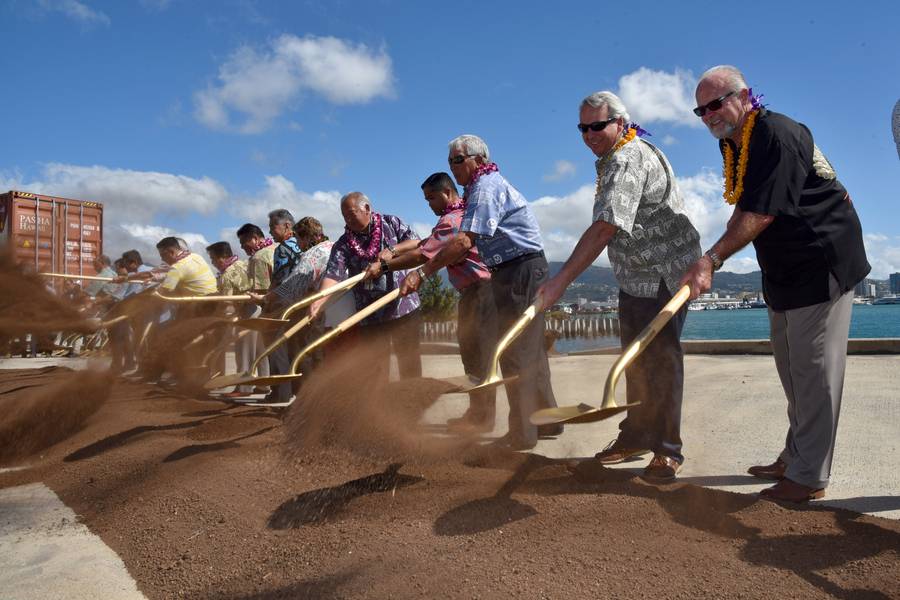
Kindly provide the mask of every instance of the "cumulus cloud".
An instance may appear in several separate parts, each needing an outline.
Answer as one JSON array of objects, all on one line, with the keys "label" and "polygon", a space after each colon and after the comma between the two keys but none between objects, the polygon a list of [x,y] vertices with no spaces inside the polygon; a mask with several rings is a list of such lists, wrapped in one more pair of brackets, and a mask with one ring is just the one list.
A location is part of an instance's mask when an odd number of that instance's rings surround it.
[{"label": "cumulus cloud", "polygon": [[394,95],[391,58],[384,49],[374,50],[363,44],[357,44],[333,37],[297,36],[287,34],[279,37],[266,48],[261,50],[248,46],[239,47],[221,66],[215,81],[205,89],[195,93],[195,118],[211,129],[234,130],[249,134],[265,131],[276,118],[295,104],[304,92],[317,94],[334,104],[363,104],[379,97],[390,97]]},{"label": "cumulus cloud", "polygon": [[[584,185],[570,194],[563,196],[544,196],[532,202],[531,207],[539,223],[546,253],[549,260],[560,261],[567,259],[581,235],[591,222],[594,193],[594,185]],[[608,265],[604,252],[597,264]]]},{"label": "cumulus cloud", "polygon": [[95,26],[109,26],[111,22],[110,18],[106,14],[101,11],[91,8],[85,4],[76,0],[38,0],[38,7],[46,12],[59,13],[73,20],[86,27]]},{"label": "cumulus cloud", "polygon": [[620,78],[618,94],[625,104],[632,118],[637,122],[643,125],[655,122],[665,122],[692,127],[702,127],[702,122],[691,112],[695,104],[693,96],[697,81],[690,71],[677,69],[672,73],[653,70],[646,67],[641,68]]},{"label": "cumulus cloud", "polygon": [[542,176],[544,182],[553,182],[574,176],[577,167],[572,162],[565,160],[559,160],[554,163],[553,171]]},{"label": "cumulus cloud", "polygon": [[873,269],[868,277],[876,279],[887,279],[890,274],[900,272],[900,236],[889,236],[878,233],[864,234],[864,241],[868,260]]},{"label": "cumulus cloud", "polygon": [[268,222],[268,212],[278,208],[286,208],[297,219],[307,216],[313,216],[321,222],[326,234],[333,240],[343,233],[344,223],[340,210],[341,193],[337,191],[317,191],[310,193],[298,190],[293,182],[281,175],[265,176],[265,184],[262,190],[248,195],[237,195],[232,205],[232,213],[245,221],[255,223],[264,229]]}]

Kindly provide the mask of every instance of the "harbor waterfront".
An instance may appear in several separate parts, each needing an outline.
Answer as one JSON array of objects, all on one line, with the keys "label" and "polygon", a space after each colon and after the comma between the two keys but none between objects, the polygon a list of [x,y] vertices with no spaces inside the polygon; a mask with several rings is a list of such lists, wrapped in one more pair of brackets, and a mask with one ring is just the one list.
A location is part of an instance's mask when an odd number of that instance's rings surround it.
[{"label": "harbor waterfront", "polygon": [[[682,340],[706,340],[725,339],[736,340],[769,339],[768,311],[764,309],[736,309],[734,310],[713,310],[689,311],[683,333]],[[900,338],[900,305],[854,305],[851,319],[850,338]],[[558,352],[564,353],[619,346],[619,339],[613,335],[593,338],[561,338],[556,341],[555,347]]]}]

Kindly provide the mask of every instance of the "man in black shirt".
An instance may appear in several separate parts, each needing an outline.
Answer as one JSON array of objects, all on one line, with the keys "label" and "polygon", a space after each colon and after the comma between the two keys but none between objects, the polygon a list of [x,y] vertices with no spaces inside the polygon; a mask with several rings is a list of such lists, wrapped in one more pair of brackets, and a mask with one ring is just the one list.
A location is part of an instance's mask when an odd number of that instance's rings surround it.
[{"label": "man in black shirt", "polygon": [[738,69],[730,66],[713,67],[702,76],[696,90],[697,113],[718,140],[725,164],[725,200],[736,207],[723,235],[686,274],[681,282],[691,284],[693,298],[710,289],[713,273],[729,257],[752,241],[762,270],[763,289],[769,309],[771,341],[778,372],[788,400],[789,427],[784,450],[772,465],[750,467],[751,475],[779,482],[761,493],[766,498],[799,502],[822,497],[829,480],[842,393],[853,289],[871,270],[865,254],[860,222],[846,190],[837,179],[831,164],[814,144],[810,131],[803,125],[759,105]]}]

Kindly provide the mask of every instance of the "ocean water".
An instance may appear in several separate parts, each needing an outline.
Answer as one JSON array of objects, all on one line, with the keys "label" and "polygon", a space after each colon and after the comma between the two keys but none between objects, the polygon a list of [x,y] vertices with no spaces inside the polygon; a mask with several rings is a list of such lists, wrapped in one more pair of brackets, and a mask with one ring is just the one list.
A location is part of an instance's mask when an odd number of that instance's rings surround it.
[{"label": "ocean water", "polygon": [[[764,309],[743,309],[741,310],[721,310],[689,311],[682,336],[685,340],[731,339],[769,339],[768,311]],[[851,319],[850,338],[900,338],[900,305],[854,305]],[[583,339],[558,339],[555,347],[560,352],[567,352],[619,346],[618,337],[599,337]]]}]

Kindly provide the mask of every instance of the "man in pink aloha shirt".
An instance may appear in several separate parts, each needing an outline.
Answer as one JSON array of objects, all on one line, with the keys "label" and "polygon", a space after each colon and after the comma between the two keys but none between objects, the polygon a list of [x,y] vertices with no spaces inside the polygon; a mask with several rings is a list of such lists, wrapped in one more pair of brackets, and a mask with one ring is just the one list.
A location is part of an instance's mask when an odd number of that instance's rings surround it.
[{"label": "man in pink aloha shirt", "polygon": [[[497,339],[497,320],[489,273],[476,248],[472,246],[459,261],[447,267],[450,282],[460,294],[458,306],[458,340],[465,373],[479,382],[485,377]],[[452,179],[447,173],[439,172],[428,177],[421,187],[431,210],[440,217],[430,236],[422,241],[409,240],[381,253],[378,262],[371,263],[367,271],[367,278],[378,278],[385,270],[396,271],[420,266],[434,256],[459,232],[466,205],[459,195]],[[492,388],[471,394],[469,407],[463,417],[448,421],[448,429],[476,433],[491,431],[494,426],[496,388]],[[407,277],[419,277],[414,271]]]}]

